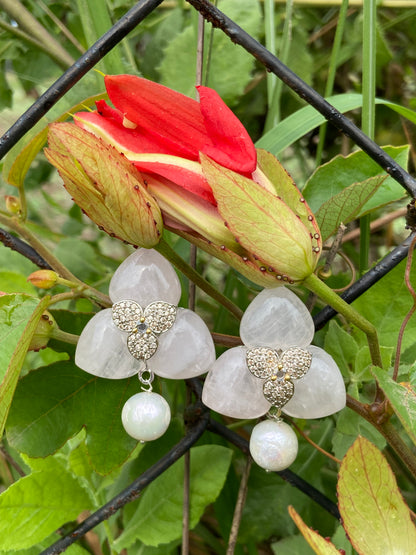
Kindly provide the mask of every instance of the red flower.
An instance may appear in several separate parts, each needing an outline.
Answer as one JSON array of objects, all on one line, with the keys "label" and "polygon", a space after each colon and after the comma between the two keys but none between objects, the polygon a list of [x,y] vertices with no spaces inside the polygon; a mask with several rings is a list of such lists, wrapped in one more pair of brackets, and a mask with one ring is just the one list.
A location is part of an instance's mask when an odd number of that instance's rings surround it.
[{"label": "red flower", "polygon": [[77,113],[74,118],[77,126],[70,123],[54,123],[50,129],[47,157],[58,169],[71,196],[97,224],[111,234],[137,245],[152,246],[159,242],[163,218],[163,225],[234,267],[244,275],[261,285],[270,287],[286,282],[300,282],[314,270],[321,250],[321,239],[315,219],[294,183],[275,157],[264,151],[257,151],[242,124],[214,91],[206,87],[198,87],[200,103],[163,86],[135,76],[105,76],[107,92],[114,108],[103,101],[97,102],[97,111]]},{"label": "red flower", "polygon": [[207,155],[222,166],[244,175],[251,175],[256,169],[256,150],[245,128],[216,92],[208,87],[198,86],[200,102],[151,81],[131,75],[105,76],[105,84],[109,97],[116,108],[112,108],[104,101],[97,102],[97,112],[75,114],[76,124],[108,141],[127,157],[140,171],[158,175],[215,204],[211,189],[202,172],[199,162],[200,152]]}]

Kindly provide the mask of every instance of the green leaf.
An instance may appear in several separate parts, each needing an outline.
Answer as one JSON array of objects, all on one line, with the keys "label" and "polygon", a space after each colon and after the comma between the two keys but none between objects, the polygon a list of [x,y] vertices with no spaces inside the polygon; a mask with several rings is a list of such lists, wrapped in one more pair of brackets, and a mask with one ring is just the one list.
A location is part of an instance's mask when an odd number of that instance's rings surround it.
[{"label": "green leaf", "polygon": [[[137,391],[137,382],[133,380],[109,380],[97,378],[79,369],[70,361],[65,361],[31,372],[19,382],[7,423],[7,436],[9,441],[15,448],[31,457],[45,457],[57,451],[68,439],[76,434],[85,426],[87,435],[86,445],[91,464],[98,473],[107,474],[124,462],[134,448],[137,442],[125,433],[121,423],[121,409],[126,400]],[[30,397],[31,403],[26,402]]]},{"label": "green leaf", "polygon": [[21,369],[34,332],[43,312],[48,305],[49,297],[45,297],[41,302],[36,298],[18,294],[0,296],[0,437],[2,436],[5,423]]},{"label": "green leaf", "polygon": [[82,511],[94,508],[87,492],[80,484],[64,467],[60,466],[58,473],[55,467],[50,471],[35,472],[19,480],[0,495],[0,549],[8,550],[28,548],[45,538],[67,521],[76,519]]},{"label": "green leaf", "polygon": [[387,173],[385,176],[378,176],[370,178],[363,182],[354,183],[329,199],[321,205],[316,215],[316,219],[320,229],[323,242],[337,231],[341,223],[346,224],[357,218],[360,211],[366,202],[370,199],[383,183],[387,177]]},{"label": "green leaf", "polygon": [[335,360],[344,377],[349,377],[355,361],[359,348],[357,343],[353,337],[338,324],[335,320],[331,320],[329,324],[328,331],[325,336],[324,348]]},{"label": "green leaf", "polygon": [[22,186],[28,170],[37,154],[45,144],[47,139],[48,129],[46,126],[42,131],[35,135],[16,157],[8,175],[7,180],[10,184],[18,188]]},{"label": "green leaf", "polygon": [[[129,525],[124,532],[115,542],[116,549],[121,549],[129,546],[138,539],[147,545],[156,546],[163,543],[167,543],[181,537],[182,529],[184,463],[182,458],[173,465],[146,488],[138,508]],[[213,502],[218,496],[224,484],[231,460],[232,450],[221,446],[213,445],[205,445],[192,448],[190,466],[191,470],[190,481],[190,529],[194,528],[198,522],[206,506]]]},{"label": "green leaf", "polygon": [[290,515],[294,521],[307,542],[313,550],[317,555],[339,555],[339,552],[331,542],[325,539],[317,532],[307,526],[299,515],[291,505],[288,509]]},{"label": "green leaf", "polygon": [[338,493],[339,507],[344,527],[351,542],[356,550],[367,555],[384,555],[388,553],[412,553],[416,544],[416,529],[411,520],[409,510],[405,503],[399,490],[392,470],[378,449],[364,438],[359,437],[349,450],[341,464],[337,489]]},{"label": "green leaf", "polygon": [[284,538],[277,542],[272,544],[271,547],[275,555],[313,555],[313,551],[305,541],[304,537],[300,535],[295,535]]},{"label": "green leaf", "polygon": [[11,271],[0,271],[0,291],[13,294],[17,292],[21,293],[25,293],[32,296],[37,293],[36,289],[31,283],[27,281],[26,277],[17,272]]},{"label": "green leaf", "polygon": [[[112,27],[113,23],[110,17],[107,0],[77,0],[78,10],[81,20],[83,31],[87,41],[87,46],[90,47]],[[104,57],[99,63],[98,67],[108,74],[119,74],[124,72],[124,67],[121,56],[121,45],[116,44]]]},{"label": "green leaf", "polygon": [[[360,150],[345,157],[340,155],[336,156],[329,162],[321,166],[313,173],[302,192],[313,212],[317,212],[327,200],[344,191],[348,187],[355,184],[366,187],[365,195],[370,194],[371,182],[368,189],[364,182],[376,176],[383,181],[383,185],[377,190],[375,186],[377,179],[373,185],[376,191],[362,206],[357,206],[355,216],[360,216],[396,200],[403,198],[405,193],[401,185],[386,174],[367,154]],[[408,145],[399,147],[384,146],[384,151],[391,156],[403,167],[407,167]],[[348,195],[344,194],[337,202],[340,208],[345,209],[339,203],[346,202]]]},{"label": "green leaf", "polygon": [[[295,527],[287,512],[287,505],[294,502],[299,507],[306,508],[305,499],[303,494],[288,484],[282,481],[280,477],[275,474],[265,472],[254,464],[250,472],[247,497],[243,512],[239,533],[239,543],[245,544],[255,538],[259,541],[265,540],[273,536],[281,537],[281,536],[294,533]],[[237,492],[234,498],[231,502],[235,503]],[[275,503],[278,498],[280,503]]]},{"label": "green leaf", "polygon": [[416,446],[416,389],[409,383],[398,383],[394,381],[388,376],[386,372],[374,367],[373,372],[380,386],[390,403],[395,413],[399,419],[412,441]]},{"label": "green leaf", "polygon": [[[62,538],[59,534],[55,533],[38,543],[34,546],[27,549],[21,550],[5,551],[1,551],[1,555],[39,555],[40,552],[44,550],[57,541]],[[76,544],[71,544],[65,551],[65,555],[90,555],[90,552],[85,550],[84,548]]]},{"label": "green leaf", "polygon": [[[236,47],[223,33],[213,29],[213,37],[212,52],[209,64],[209,73],[208,80],[205,84],[215,89],[225,101],[230,104],[234,103],[237,98],[242,95],[246,86],[251,79],[251,73],[254,67],[254,59],[241,48]],[[195,97],[195,51],[197,43],[197,35],[196,26],[189,25],[173,39],[169,43],[165,49],[163,59],[158,69],[160,73],[162,83],[191,97]],[[256,38],[259,34],[261,18],[261,14],[258,1],[249,0],[241,0],[237,3],[233,0],[221,0],[220,9],[235,21],[243,26],[246,31]],[[205,52],[209,52],[209,32],[206,31]]]},{"label": "green leaf", "polygon": [[[375,325],[378,333],[380,344],[387,347],[396,347],[399,330],[403,320],[413,303],[411,296],[404,282],[404,276],[406,261],[404,260],[376,283],[353,303],[354,308]],[[412,317],[407,325],[403,339],[402,346],[403,351],[413,345],[416,334],[416,318]],[[413,264],[410,277],[412,283],[416,283],[416,266]],[[359,334],[363,344],[365,341],[363,334]]]},{"label": "green leaf", "polygon": [[[286,118],[256,142],[256,146],[264,149],[276,155],[315,128],[328,120],[315,109],[311,106],[306,106]],[[362,107],[362,95],[351,93],[330,96],[326,100],[335,108],[342,113]],[[387,101],[382,99],[375,99],[376,104],[384,105],[416,124],[416,112],[405,107]]]},{"label": "green leaf", "polygon": [[96,252],[91,245],[81,240],[68,237],[60,241],[54,252],[55,255],[61,262],[65,266],[75,275],[80,279],[84,281],[91,281],[100,277],[106,270],[100,262]]},{"label": "green leaf", "polygon": [[383,449],[386,445],[386,441],[376,429],[368,422],[356,413],[350,410],[342,410],[339,414],[335,433],[333,437],[333,445],[334,455],[341,460],[345,455],[345,454],[359,435],[363,436],[375,444],[376,444],[379,449]]}]

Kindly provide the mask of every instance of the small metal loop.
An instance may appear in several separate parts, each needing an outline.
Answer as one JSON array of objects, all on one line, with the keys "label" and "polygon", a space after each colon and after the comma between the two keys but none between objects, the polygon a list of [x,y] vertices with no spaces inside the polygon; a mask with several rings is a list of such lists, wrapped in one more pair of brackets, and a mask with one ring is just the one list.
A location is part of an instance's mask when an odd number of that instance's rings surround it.
[{"label": "small metal loop", "polygon": [[[152,387],[152,383],[154,379],[154,374],[152,370],[148,369],[146,364],[144,369],[140,370],[138,373],[138,378],[142,385],[141,389],[144,391],[151,392],[153,388]],[[144,376],[148,373],[148,377]]]},{"label": "small metal loop", "polygon": [[281,409],[274,406],[272,406],[269,410],[266,415],[267,417],[268,418],[275,421],[281,421]]}]

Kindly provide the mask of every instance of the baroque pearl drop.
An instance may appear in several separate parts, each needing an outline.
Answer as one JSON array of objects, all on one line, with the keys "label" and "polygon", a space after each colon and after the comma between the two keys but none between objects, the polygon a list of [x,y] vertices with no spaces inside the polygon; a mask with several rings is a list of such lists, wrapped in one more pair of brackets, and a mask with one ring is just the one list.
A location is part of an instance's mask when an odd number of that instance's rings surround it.
[{"label": "baroque pearl drop", "polygon": [[156,393],[144,391],[136,394],[127,400],[123,408],[121,417],[123,426],[128,434],[141,442],[155,440],[164,434],[168,427],[170,422],[171,414],[169,405],[163,397]]},{"label": "baroque pearl drop", "polygon": [[298,441],[295,433],[289,425],[282,421],[266,420],[256,425],[253,429],[249,445],[251,456],[258,465],[268,471],[280,471],[285,469],[291,465],[297,456],[298,448]]}]

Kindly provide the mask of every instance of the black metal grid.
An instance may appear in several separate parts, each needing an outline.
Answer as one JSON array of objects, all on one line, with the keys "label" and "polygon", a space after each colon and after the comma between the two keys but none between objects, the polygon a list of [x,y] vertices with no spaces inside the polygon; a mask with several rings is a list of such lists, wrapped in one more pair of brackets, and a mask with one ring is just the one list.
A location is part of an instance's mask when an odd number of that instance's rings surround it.
[{"label": "black metal grid", "polygon": [[[278,77],[296,93],[310,104],[341,132],[348,136],[401,185],[412,197],[416,197],[416,181],[393,159],[389,156],[373,141],[257,41],[207,0],[186,0],[208,21],[228,35],[233,42],[241,46]],[[59,78],[15,123],[0,139],[0,159],[46,114],[59,99],[132,30],[160,5],[163,0],[139,0],[135,6],[130,10]],[[89,517],[67,535],[42,552],[41,555],[54,555],[60,553],[98,524],[107,519],[123,506],[137,498],[144,488],[188,451],[207,429],[221,436],[247,454],[249,445],[243,438],[210,418],[209,413],[199,401],[190,410],[193,424],[179,443],[128,487]],[[342,297],[350,303],[385,275],[407,256],[413,234],[343,293]],[[277,473],[286,481],[303,492],[339,520],[339,513],[336,504],[290,470]],[[25,243],[1,230],[3,242],[25,254],[41,267],[46,263]],[[314,318],[316,330],[324,325],[337,313],[330,307],[326,307]],[[196,379],[188,381],[199,399],[201,389],[200,382]]]}]

